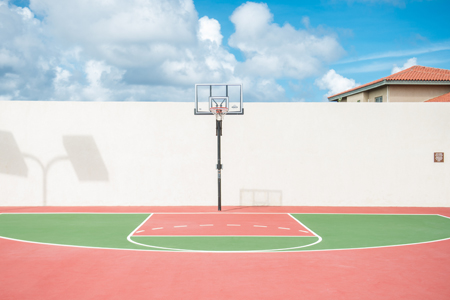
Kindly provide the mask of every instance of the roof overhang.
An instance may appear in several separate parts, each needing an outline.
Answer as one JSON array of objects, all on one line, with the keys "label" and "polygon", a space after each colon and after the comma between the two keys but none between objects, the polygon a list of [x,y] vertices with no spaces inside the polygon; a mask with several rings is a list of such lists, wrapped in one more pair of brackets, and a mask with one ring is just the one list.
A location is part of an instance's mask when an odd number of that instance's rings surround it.
[{"label": "roof overhang", "polygon": [[401,80],[384,80],[365,86],[346,92],[329,97],[329,101],[336,101],[342,98],[370,90],[387,85],[450,85],[450,81],[421,81]]}]

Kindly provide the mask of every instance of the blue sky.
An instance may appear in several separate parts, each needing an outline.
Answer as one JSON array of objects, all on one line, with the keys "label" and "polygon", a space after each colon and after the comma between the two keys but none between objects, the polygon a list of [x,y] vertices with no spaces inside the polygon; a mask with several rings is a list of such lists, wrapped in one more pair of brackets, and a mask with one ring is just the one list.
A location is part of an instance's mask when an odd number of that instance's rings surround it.
[{"label": "blue sky", "polygon": [[112,101],[192,101],[194,83],[240,82],[244,84],[244,101],[299,101],[316,102],[327,101],[326,96],[363,84],[416,64],[450,70],[450,20],[448,16],[450,0],[346,0],[246,2],[238,1],[145,0],[73,1],[49,0],[0,0],[0,100]]}]

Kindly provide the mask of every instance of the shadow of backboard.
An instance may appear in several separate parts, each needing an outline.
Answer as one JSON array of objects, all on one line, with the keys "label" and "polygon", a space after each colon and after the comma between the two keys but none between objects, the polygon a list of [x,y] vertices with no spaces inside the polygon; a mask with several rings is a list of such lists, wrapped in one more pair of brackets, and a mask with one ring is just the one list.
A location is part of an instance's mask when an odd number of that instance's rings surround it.
[{"label": "shadow of backboard", "polygon": [[23,177],[27,177],[28,173],[28,169],[23,156],[11,132],[0,131],[0,173],[18,176]]},{"label": "shadow of backboard", "polygon": [[282,192],[277,190],[257,190],[241,189],[240,194],[240,205],[243,206],[282,206]]},{"label": "shadow of backboard", "polygon": [[109,181],[109,174],[93,137],[85,135],[75,135],[73,136],[63,136],[63,144],[66,150],[69,159],[74,169],[77,176],[80,181]]}]

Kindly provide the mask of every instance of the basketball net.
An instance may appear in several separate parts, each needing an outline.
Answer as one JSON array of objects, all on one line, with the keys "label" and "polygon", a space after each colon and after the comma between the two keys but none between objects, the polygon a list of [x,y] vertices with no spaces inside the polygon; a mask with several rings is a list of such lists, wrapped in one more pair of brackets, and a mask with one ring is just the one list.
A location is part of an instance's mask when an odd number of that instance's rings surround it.
[{"label": "basketball net", "polygon": [[218,121],[222,121],[224,117],[227,113],[228,112],[228,108],[226,107],[211,107],[210,110],[211,114],[212,113],[216,116],[216,120]]}]

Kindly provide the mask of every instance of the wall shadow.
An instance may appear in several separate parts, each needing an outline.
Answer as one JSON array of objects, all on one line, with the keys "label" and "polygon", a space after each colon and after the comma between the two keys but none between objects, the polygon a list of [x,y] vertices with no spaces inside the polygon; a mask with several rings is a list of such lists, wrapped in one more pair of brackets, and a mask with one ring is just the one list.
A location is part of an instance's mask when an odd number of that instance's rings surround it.
[{"label": "wall shadow", "polygon": [[93,137],[88,135],[69,135],[67,136],[63,136],[63,144],[66,150],[69,159],[77,176],[79,181],[109,181],[109,174]]},{"label": "wall shadow", "polygon": [[12,133],[0,130],[0,173],[24,177],[28,177],[28,168],[25,159],[36,162],[42,171],[42,180],[43,206],[47,205],[48,174],[54,164],[63,161],[69,161],[77,176],[78,180],[82,182],[97,181],[109,181],[109,175],[105,164],[103,160],[93,137],[86,135],[77,135],[63,136],[63,144],[67,154],[55,157],[45,164],[37,157],[31,154],[21,152]]},{"label": "wall shadow", "polygon": [[16,142],[12,133],[10,132],[0,130],[0,173],[18,176],[23,177],[27,177],[28,173],[28,168],[26,164],[23,156]]}]

